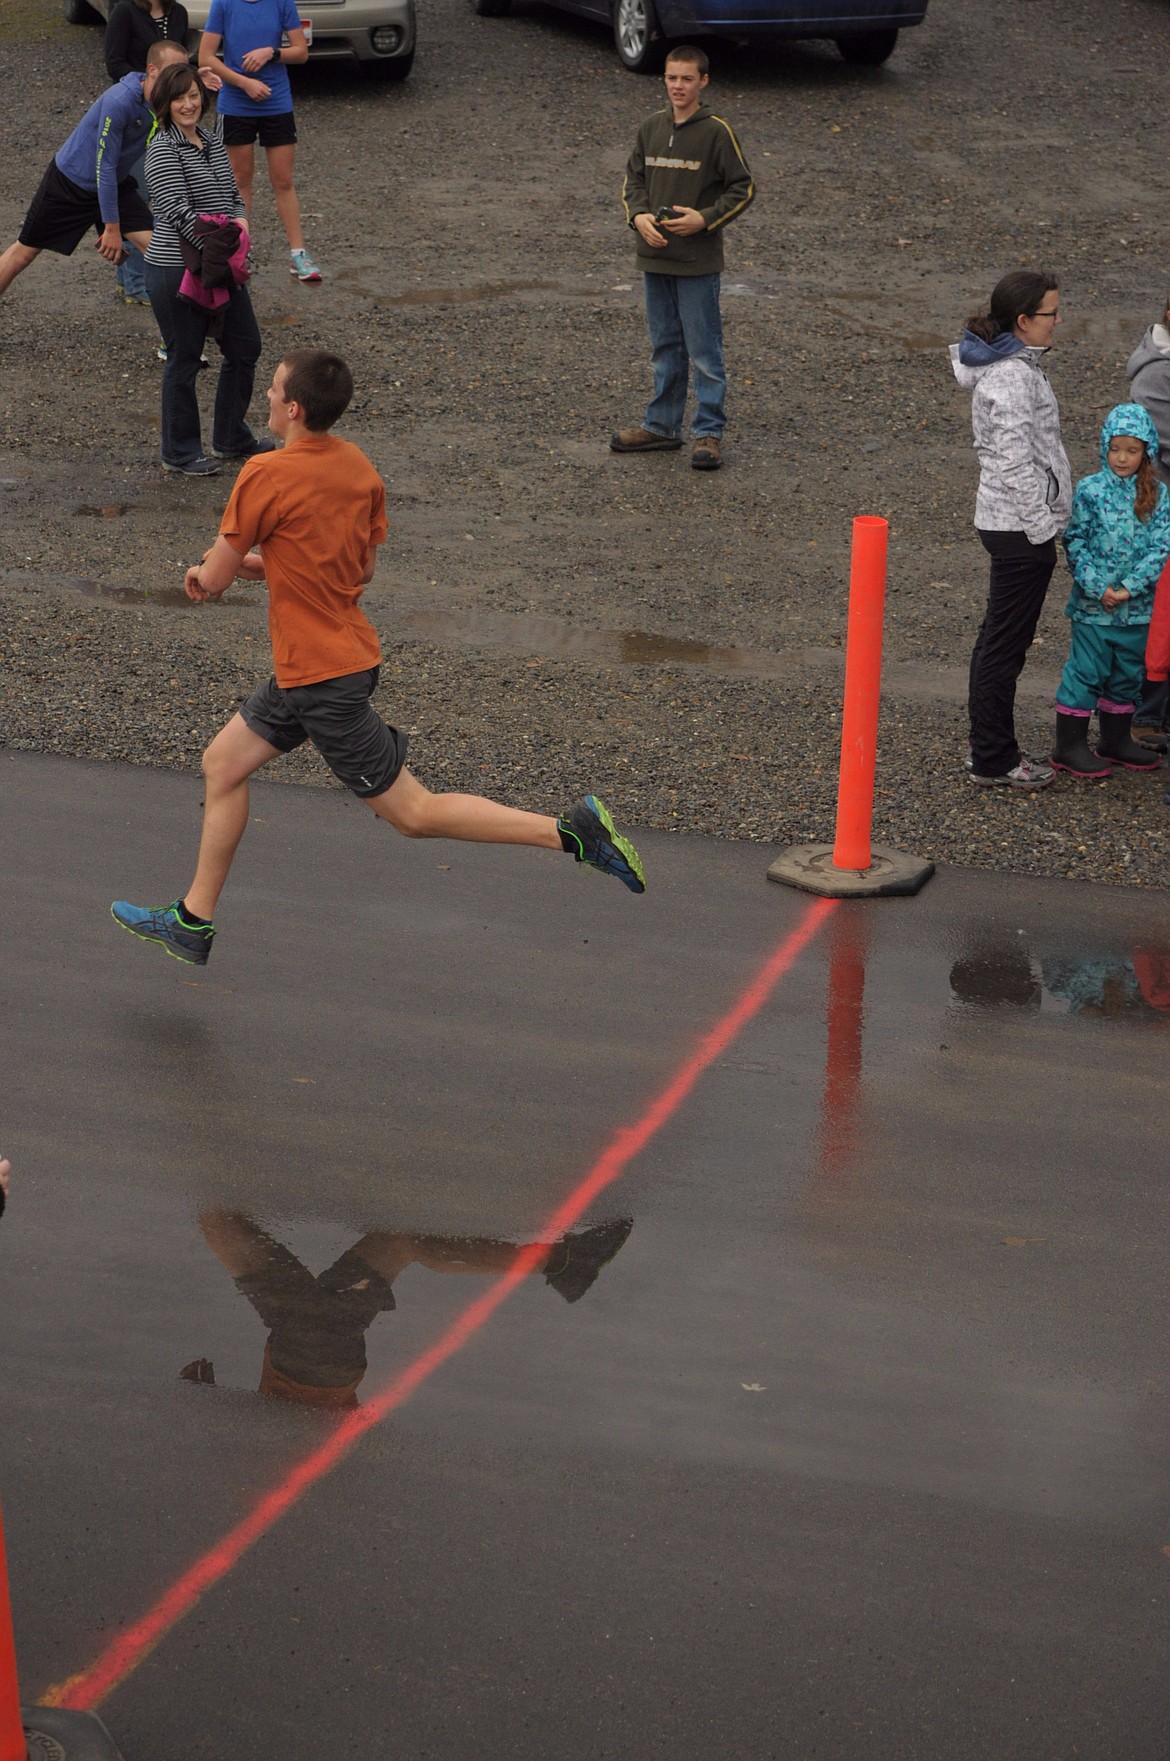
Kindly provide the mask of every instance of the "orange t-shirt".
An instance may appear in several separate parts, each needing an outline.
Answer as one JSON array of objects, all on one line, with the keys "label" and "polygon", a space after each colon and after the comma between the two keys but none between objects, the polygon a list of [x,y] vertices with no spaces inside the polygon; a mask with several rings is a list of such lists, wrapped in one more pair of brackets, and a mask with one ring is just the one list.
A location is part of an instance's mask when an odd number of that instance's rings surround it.
[{"label": "orange t-shirt", "polygon": [[358,447],[327,432],[297,439],[281,450],[249,459],[238,477],[221,522],[220,534],[241,553],[259,547],[263,557],[269,597],[269,624],[276,681],[283,688],[306,685],[372,668],[382,659],[378,634],[358,606],[368,552],[386,539],[385,490],[377,471]]}]

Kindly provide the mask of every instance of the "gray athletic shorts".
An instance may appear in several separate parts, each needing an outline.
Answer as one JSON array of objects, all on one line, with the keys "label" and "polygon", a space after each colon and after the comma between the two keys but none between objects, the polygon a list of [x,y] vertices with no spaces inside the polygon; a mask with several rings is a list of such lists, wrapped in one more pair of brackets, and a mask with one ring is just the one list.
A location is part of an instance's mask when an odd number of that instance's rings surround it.
[{"label": "gray athletic shorts", "polygon": [[282,753],[291,752],[309,739],[341,783],[361,799],[381,795],[394,783],[405,761],[409,738],[382,721],[369,702],[378,684],[378,667],[300,687],[280,688],[274,676],[250,695],[238,711],[250,729]]}]

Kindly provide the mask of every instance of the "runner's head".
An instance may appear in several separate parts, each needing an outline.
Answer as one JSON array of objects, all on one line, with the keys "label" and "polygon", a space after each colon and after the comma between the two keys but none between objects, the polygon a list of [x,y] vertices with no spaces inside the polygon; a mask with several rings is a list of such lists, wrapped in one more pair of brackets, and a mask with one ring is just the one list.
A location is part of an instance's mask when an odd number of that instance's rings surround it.
[{"label": "runner's head", "polygon": [[687,119],[698,107],[702,93],[708,83],[708,58],[703,50],[686,44],[672,47],[666,59],[664,81],[676,121]]},{"label": "runner's head", "polygon": [[153,107],[153,94],[161,73],[173,65],[189,65],[185,46],[177,41],[164,39],[152,43],[147,52],[146,68],[143,83],[143,96]]},{"label": "runner's head", "polygon": [[268,395],[270,410],[269,427],[278,435],[283,434],[291,422],[298,422],[310,432],[320,433],[329,430],[349,406],[353,393],[353,379],[347,364],[337,355],[322,350],[304,348],[291,351],[278,365]]}]

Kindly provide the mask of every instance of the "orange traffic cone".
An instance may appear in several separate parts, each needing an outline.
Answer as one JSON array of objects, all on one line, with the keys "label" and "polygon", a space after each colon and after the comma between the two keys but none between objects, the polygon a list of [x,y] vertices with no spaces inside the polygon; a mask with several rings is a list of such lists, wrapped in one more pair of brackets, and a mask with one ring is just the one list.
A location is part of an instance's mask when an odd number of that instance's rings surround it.
[{"label": "orange traffic cone", "polygon": [[22,1711],[20,1707],[2,1516],[0,1511],[0,1761],[89,1761],[122,1761],[119,1752],[102,1722],[93,1713],[36,1707]]}]

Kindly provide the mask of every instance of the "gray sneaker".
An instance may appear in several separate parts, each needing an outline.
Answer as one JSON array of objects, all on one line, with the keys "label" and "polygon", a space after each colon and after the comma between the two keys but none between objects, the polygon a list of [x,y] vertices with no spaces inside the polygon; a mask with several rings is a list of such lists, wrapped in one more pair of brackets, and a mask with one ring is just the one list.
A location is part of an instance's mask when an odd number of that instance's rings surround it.
[{"label": "gray sneaker", "polygon": [[1022,752],[1019,763],[1006,774],[990,776],[978,774],[972,769],[967,773],[972,784],[982,787],[1005,786],[1020,790],[1033,791],[1050,785],[1054,779],[1054,770],[1048,765],[1040,762]]}]

